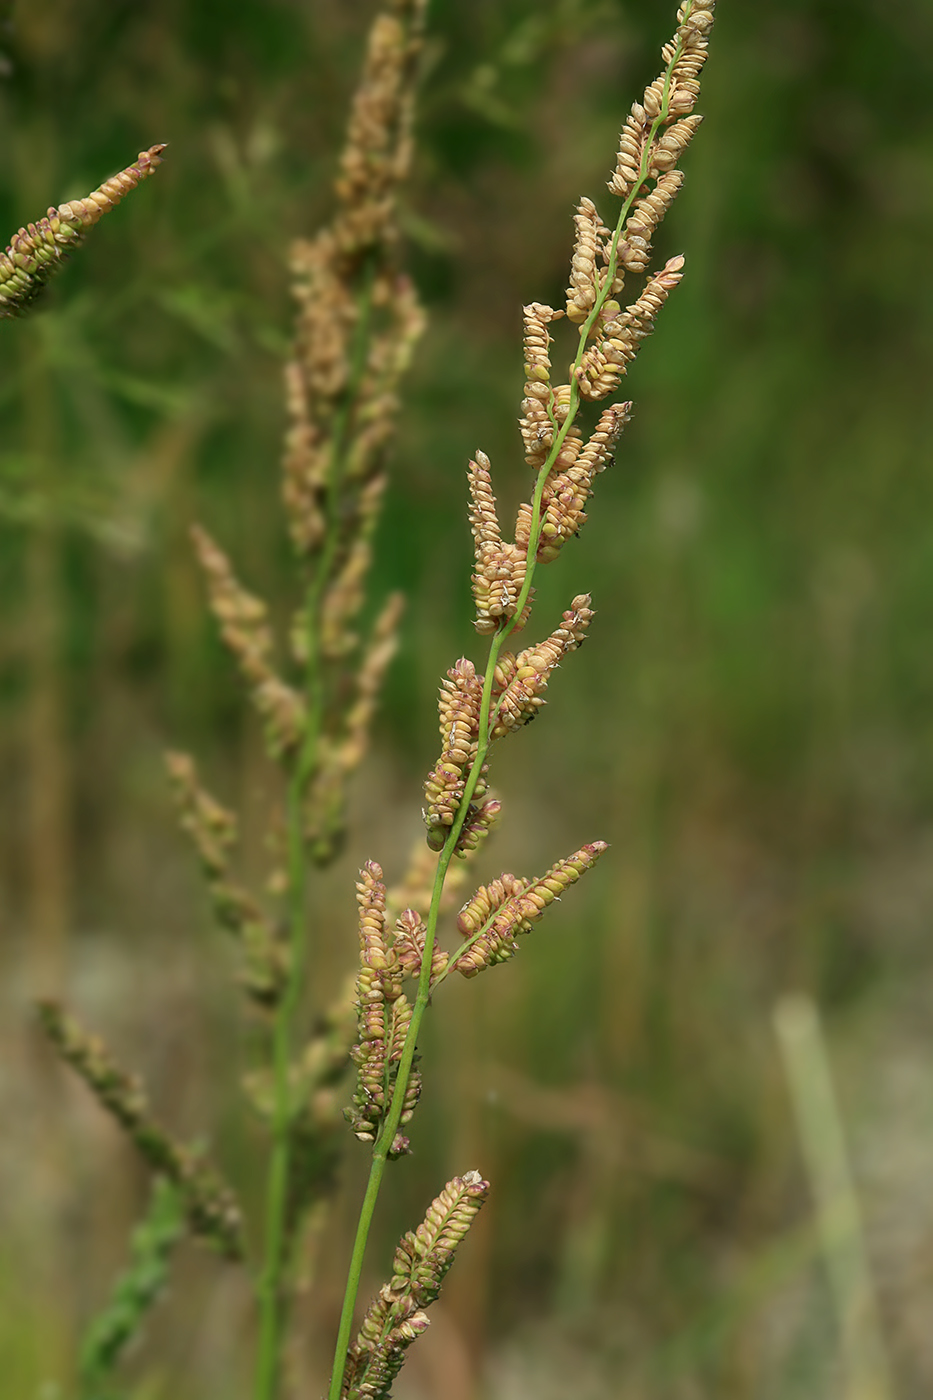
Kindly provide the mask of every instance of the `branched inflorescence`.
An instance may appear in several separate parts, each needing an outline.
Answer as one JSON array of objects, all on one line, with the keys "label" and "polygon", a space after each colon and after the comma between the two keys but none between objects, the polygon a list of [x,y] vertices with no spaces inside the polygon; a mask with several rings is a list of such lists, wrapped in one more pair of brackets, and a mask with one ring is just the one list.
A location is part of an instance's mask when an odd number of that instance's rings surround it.
[{"label": "branched inflorescence", "polygon": [[[393,941],[387,938],[386,896],[378,865],[365,866],[358,887],[361,909],[361,965],[358,981],[357,1092],[348,1117],[358,1137],[374,1143],[374,1161],[357,1236],[339,1332],[329,1400],[387,1397],[407,1347],[426,1327],[425,1296],[434,1296],[440,1273],[436,1254],[443,1232],[431,1234],[431,1216],[417,1236],[407,1236],[396,1258],[394,1276],[370,1306],[355,1345],[350,1345],[354,1301],[371,1213],[386,1159],[407,1145],[397,1127],[409,1118],[421,1083],[416,1066],[418,1030],[429,1000],[453,970],[468,978],[515,955],[519,941],[607,849],[605,841],[590,841],[535,880],[508,873],[478,888],[459,912],[460,947],[449,957],[437,948],[436,934],[451,860],[473,852],[501,811],[488,786],[490,747],[540,714],[554,669],[584,641],[594,614],[589,593],[576,596],[556,629],[544,640],[513,653],[505,643],[529,621],[535,567],[551,562],[583,525],[595,479],[609,464],[632,405],[626,401],[607,404],[587,435],[578,421],[581,409],[613,395],[684,269],[679,255],[650,273],[651,239],[684,180],[677,163],[699,124],[692,113],[712,19],[713,0],[684,0],[674,38],[663,50],[664,70],[626,120],[609,189],[624,200],[613,229],[592,200],[582,199],[575,214],[575,240],[565,307],[560,311],[535,301],[524,308],[524,389],[520,425],[526,461],[536,472],[531,498],[519,507],[512,541],[503,536],[487,455],[478,451],[468,470],[474,555],[472,581],[477,631],[490,637],[485,674],[465,657],[449,669],[439,691],[440,754],[425,783],[424,819],[435,879],[429,896],[418,864],[402,888],[413,897],[397,916]],[[562,319],[578,330],[576,352],[565,383],[552,384],[552,326]],[[622,305],[626,277],[648,273],[634,300]],[[405,976],[419,978],[413,1005],[400,992]],[[444,1196],[435,1205],[440,1220],[447,1205]]]},{"label": "branched inflorescence", "polygon": [[391,1282],[383,1286],[367,1310],[355,1344],[351,1347],[341,1395],[346,1400],[385,1400],[404,1361],[407,1347],[426,1330],[430,1321],[426,1309],[438,1296],[455,1254],[487,1196],[489,1185],[476,1170],[452,1179],[433,1202],[422,1225],[404,1235],[395,1253]]},{"label": "branched inflorescence", "polygon": [[165,144],[158,144],[139,154],[137,161],[109,179],[87,197],[49,208],[46,216],[18,230],[4,252],[0,253],[0,318],[17,316],[27,310],[53,275],[99,219],[153,172],[161,162]]}]

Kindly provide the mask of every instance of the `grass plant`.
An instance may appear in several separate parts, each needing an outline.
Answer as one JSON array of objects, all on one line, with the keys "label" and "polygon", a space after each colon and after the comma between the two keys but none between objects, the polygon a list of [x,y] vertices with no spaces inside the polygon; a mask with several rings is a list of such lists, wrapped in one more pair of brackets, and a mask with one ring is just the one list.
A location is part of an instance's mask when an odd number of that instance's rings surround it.
[{"label": "grass plant", "polygon": [[[269,819],[271,861],[263,889],[252,888],[234,868],[237,817],[207,790],[190,755],[172,752],[167,761],[184,828],[194,843],[218,919],[238,940],[242,987],[260,1031],[261,1056],[244,1081],[245,1096],[268,1130],[263,1219],[246,1228],[236,1195],[197,1145],[180,1144],[151,1114],[143,1090],[99,1041],[53,1001],[41,1005],[42,1022],[54,1046],[127,1132],[161,1184],[134,1243],[133,1262],[82,1351],[82,1397],[93,1400],[162,1285],[181,1224],[250,1270],[258,1316],[253,1400],[277,1400],[285,1385],[283,1362],[305,1236],[334,1190],[342,1132],[339,1104],[348,1061],[356,1066],[356,1089],[344,1117],[373,1157],[348,1268],[328,1400],[386,1397],[490,1186],[473,1168],[449,1180],[395,1253],[391,1277],[368,1306],[354,1340],[354,1320],[370,1229],[388,1162],[409,1152],[408,1127],[420,1096],[419,1039],[424,1015],[454,971],[468,979],[512,957],[542,916],[605,853],[606,842],[590,840],[536,878],[505,873],[479,886],[457,913],[453,947],[442,949],[438,931],[471,862],[500,816],[502,803],[489,787],[489,764],[501,741],[539,716],[555,669],[585,641],[594,613],[589,593],[577,594],[548,638],[515,651],[511,646],[530,620],[537,568],[555,561],[584,524],[595,479],[611,462],[632,404],[613,401],[596,416],[590,407],[613,396],[684,269],[682,256],[651,272],[652,238],[683,183],[679,162],[700,124],[695,111],[714,0],[684,0],[657,78],[627,116],[608,188],[622,204],[608,226],[590,198],[580,200],[565,308],[534,302],[524,308],[525,393],[519,427],[533,484],[508,540],[500,525],[489,458],[478,449],[468,471],[476,632],[489,639],[483,672],[463,657],[448,670],[439,697],[441,751],[424,787],[425,839],[396,891],[388,891],[380,865],[368,860],[357,883],[360,956],[354,983],[331,1003],[310,1005],[308,970],[321,933],[308,924],[308,889],[313,870],[333,862],[343,838],[348,781],[362,760],[383,677],[395,646],[402,598],[391,594],[368,624],[367,584],[390,444],[398,416],[398,390],[424,323],[417,295],[398,265],[397,192],[410,166],[413,105],[424,16],[424,0],[391,0],[374,21],[336,186],[337,214],[315,238],[297,242],[291,259],[298,310],[293,352],[286,368],[288,422],[281,489],[297,575],[293,613],[278,637],[269,605],[246,588],[223,549],[202,525],[191,532],[213,613],[262,724],[268,753],[280,772],[281,806]],[[67,204],[18,235],[0,266],[0,307],[6,315],[25,309],[78,235],[157,164],[163,147],[155,147],[88,200]],[[568,322],[569,378],[552,383],[551,326]],[[622,299],[628,278],[646,280],[628,304]],[[309,1039],[301,1031],[310,1013],[316,1026]]]}]

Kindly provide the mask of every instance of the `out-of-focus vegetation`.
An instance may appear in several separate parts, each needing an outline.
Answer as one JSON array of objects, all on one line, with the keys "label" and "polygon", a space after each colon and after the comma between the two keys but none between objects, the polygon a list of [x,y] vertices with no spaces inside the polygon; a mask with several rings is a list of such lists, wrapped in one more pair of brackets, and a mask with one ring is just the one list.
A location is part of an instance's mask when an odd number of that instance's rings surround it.
[{"label": "out-of-focus vegetation", "polygon": [[[663,231],[664,250],[688,254],[687,274],[629,380],[637,411],[580,542],[540,578],[540,624],[586,587],[600,610],[589,647],[554,680],[548,719],[505,750],[496,774],[506,816],[481,868],[536,870],[587,838],[613,843],[599,870],[506,969],[450,992],[428,1029],[428,1078],[412,1159],[395,1167],[368,1280],[447,1175],[479,1166],[494,1190],[398,1396],[769,1399],[841,1394],[840,1349],[770,1016],[783,991],[808,990],[824,1010],[897,1396],[927,1395],[933,1382],[928,1316],[933,1282],[933,659],[933,399],[931,13],[922,0],[722,5],[704,81],[704,127],[687,159],[687,185]],[[288,557],[278,500],[282,358],[288,339],[287,240],[327,214],[333,162],[368,11],[329,0],[93,5],[19,4],[0,36],[0,230],[92,187],[156,140],[171,143],[163,171],[102,225],[28,322],[0,325],[0,917],[3,929],[0,1374],[11,1398],[63,1395],[80,1327],[105,1295],[147,1191],[117,1133],[57,1070],[32,1030],[29,995],[62,988],[147,1076],[162,1112],[185,1132],[211,1121],[215,1149],[248,1197],[254,1145],[231,1108],[248,1050],[226,944],[211,924],[186,847],[176,833],[159,756],[168,743],[199,751],[218,791],[243,809],[248,863],[264,850],[261,746],[208,619],[185,531],[203,517],[266,595],[281,595]],[[377,592],[404,587],[410,606],[346,856],[316,887],[323,948],[314,973],[334,988],[354,957],[352,873],[369,856],[395,875],[420,825],[420,778],[435,757],[435,681],[459,653],[472,650],[464,463],[480,445],[518,498],[526,483],[517,430],[521,302],[560,295],[577,196],[600,197],[625,109],[651,76],[671,19],[669,0],[433,0],[416,178],[409,194],[410,263],[433,318],[412,379],[379,551]],[[136,1398],[244,1395],[248,1296],[217,1261],[192,1249],[126,1373]],[[348,1141],[345,1204],[325,1229],[305,1306],[307,1350],[292,1361],[309,1395],[322,1388],[364,1158]]]}]

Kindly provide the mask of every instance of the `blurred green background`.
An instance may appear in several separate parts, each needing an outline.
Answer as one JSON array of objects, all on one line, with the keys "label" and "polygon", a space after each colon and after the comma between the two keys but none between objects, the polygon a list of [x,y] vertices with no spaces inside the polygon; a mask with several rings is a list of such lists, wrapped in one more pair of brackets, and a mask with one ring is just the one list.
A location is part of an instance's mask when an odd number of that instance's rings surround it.
[{"label": "blurred green background", "polygon": [[[439,997],[425,1040],[426,1090],[410,1158],[392,1170],[365,1286],[381,1282],[393,1243],[450,1174],[479,1166],[493,1195],[396,1390],[402,1400],[672,1400],[851,1396],[771,1015],[782,994],[802,989],[821,1007],[857,1182],[896,1396],[933,1393],[933,644],[933,285],[928,268],[933,219],[933,12],[926,0],[789,0],[779,5],[722,2],[699,107],[708,118],[686,160],[687,184],[658,241],[660,254],[687,253],[687,275],[628,377],[637,411],[579,542],[540,577],[535,636],[584,588],[600,610],[589,645],[556,676],[543,720],[502,748],[494,775],[506,812],[480,872],[535,871],[596,836],[612,850],[509,965]],[[33,1027],[29,997],[56,988],[148,1078],[158,1110],[181,1132],[206,1135],[250,1200],[257,1145],[235,1090],[251,1051],[226,943],[212,927],[188,847],[176,831],[160,759],[165,745],[196,751],[217,791],[243,813],[246,871],[262,870],[270,780],[255,728],[207,615],[185,530],[200,517],[232,553],[246,582],[285,608],[291,574],[278,500],[282,363],[289,337],[288,240],[327,218],[333,163],[372,5],[323,0],[36,1],[15,5],[0,28],[0,232],[89,190],[155,140],[171,143],[164,168],[95,232],[29,321],[0,325],[0,999],[0,1377],[10,1400],[65,1397],[76,1338],[119,1265],[146,1183],[115,1129],[53,1062]],[[316,977],[325,996],[355,957],[352,873],[369,856],[397,879],[420,824],[420,780],[436,758],[436,680],[460,653],[483,656],[471,627],[464,465],[477,446],[489,452],[507,513],[529,488],[515,422],[521,390],[520,304],[562,295],[575,201],[586,192],[601,202],[623,114],[653,76],[674,16],[669,0],[432,0],[416,174],[406,196],[407,257],[432,317],[408,389],[373,588],[403,587],[409,606],[345,856],[315,887]],[[251,1300],[230,1269],[186,1245],[174,1286],[124,1370],[128,1397],[239,1397],[248,1392]],[[325,1234],[294,1367],[301,1395],[322,1390],[365,1153],[348,1137],[344,1193]]]}]

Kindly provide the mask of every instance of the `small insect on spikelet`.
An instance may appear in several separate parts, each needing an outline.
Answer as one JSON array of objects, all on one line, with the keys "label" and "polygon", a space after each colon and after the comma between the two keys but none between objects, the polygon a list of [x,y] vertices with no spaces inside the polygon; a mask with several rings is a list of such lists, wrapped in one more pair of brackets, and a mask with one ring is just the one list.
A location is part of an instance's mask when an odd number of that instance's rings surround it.
[{"label": "small insect on spikelet", "polygon": [[161,162],[165,144],[158,144],[139,154],[137,161],[109,179],[89,196],[49,208],[47,215],[17,232],[4,252],[0,253],[0,318],[18,316],[30,307],[54,273],[63,265],[68,253],[78,246],[86,233],[107,212],[156,169]]}]

